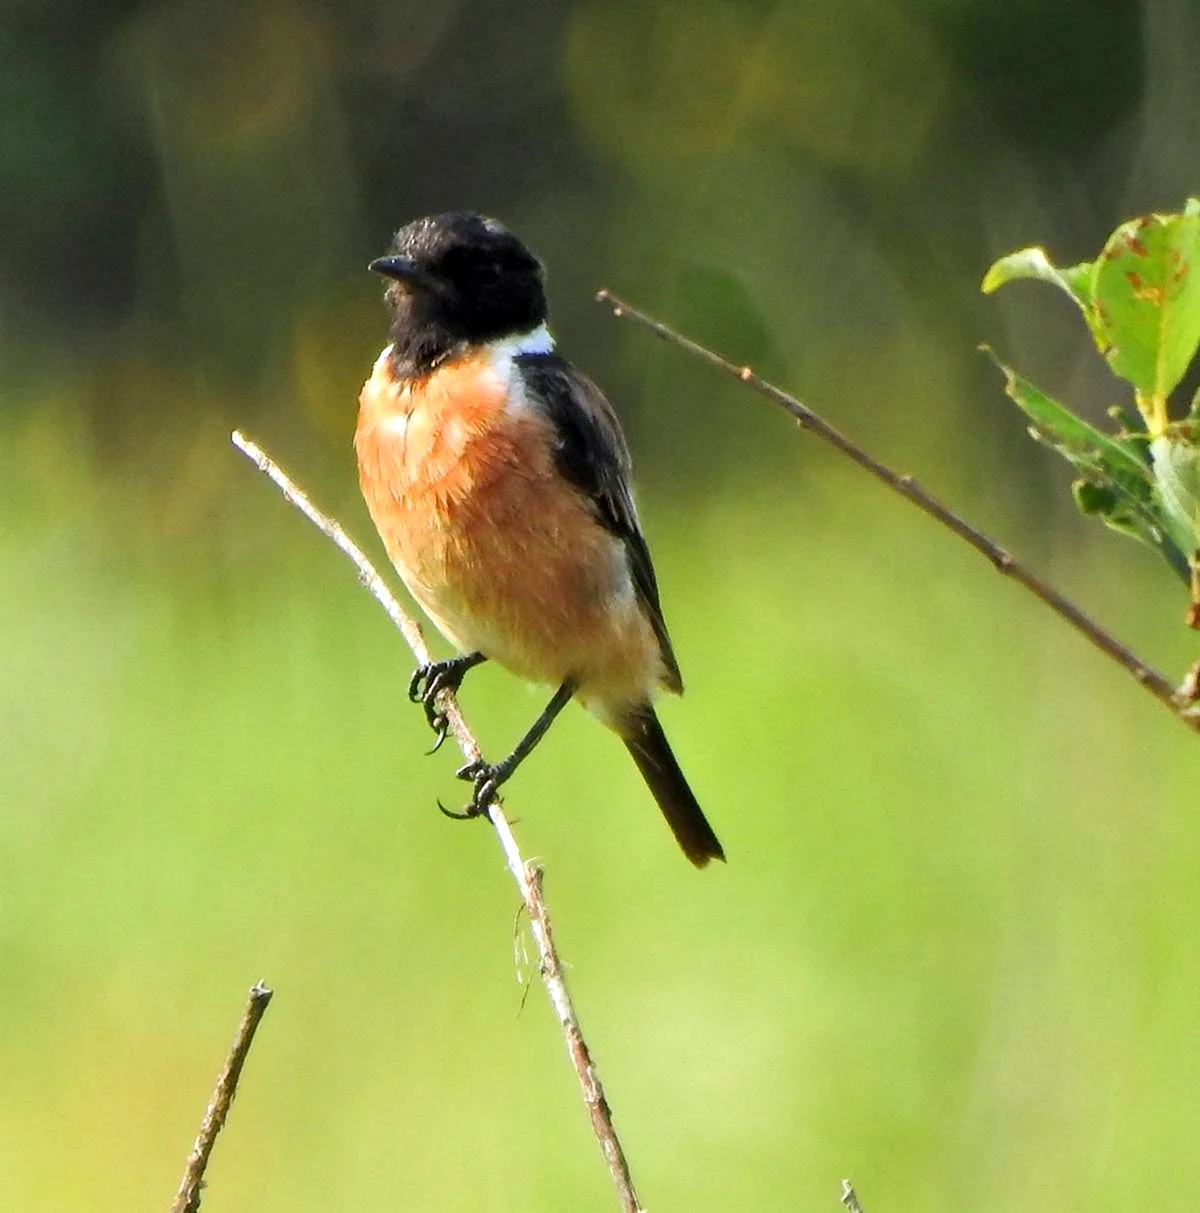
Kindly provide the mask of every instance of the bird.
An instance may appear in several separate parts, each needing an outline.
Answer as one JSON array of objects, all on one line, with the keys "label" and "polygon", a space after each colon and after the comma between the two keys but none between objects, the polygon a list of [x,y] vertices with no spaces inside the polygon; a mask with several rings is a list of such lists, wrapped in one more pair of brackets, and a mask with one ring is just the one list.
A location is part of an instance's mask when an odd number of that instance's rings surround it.
[{"label": "bird", "polygon": [[371,261],[368,269],[388,279],[389,337],[362,389],[354,441],[361,492],[389,557],[408,591],[458,655],[419,666],[409,682],[409,698],[423,704],[439,745],[449,725],[437,705],[442,689],[458,690],[468,670],[490,659],[527,682],[556,687],[550,701],[509,755],[498,763],[470,762],[456,773],[475,787],[464,817],[483,813],[572,698],[622,739],[686,857],[698,868],[726,855],[680,768],[653,707],[658,692],[682,693],[683,682],[661,608],[659,588],[632,494],[630,452],[617,415],[600,388],[557,352],[548,324],[544,266],[502,223],[472,211],[451,211],[418,219],[398,229],[387,254]]}]

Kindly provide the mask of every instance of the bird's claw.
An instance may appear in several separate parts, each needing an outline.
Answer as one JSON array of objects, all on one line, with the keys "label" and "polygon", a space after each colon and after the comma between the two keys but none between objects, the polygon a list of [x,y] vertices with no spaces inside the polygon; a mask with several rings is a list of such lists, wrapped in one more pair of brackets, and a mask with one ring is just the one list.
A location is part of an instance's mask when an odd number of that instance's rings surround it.
[{"label": "bird's claw", "polygon": [[474,809],[474,805],[469,805],[466,809],[459,811],[452,810],[447,808],[439,798],[436,802],[439,810],[445,817],[455,820],[461,821],[470,820],[479,815],[479,811]]},{"label": "bird's claw", "polygon": [[422,704],[429,726],[436,735],[434,744],[429,754],[436,753],[445,740],[449,730],[449,718],[437,704],[438,697],[443,690],[457,692],[467,671],[477,661],[461,658],[452,658],[426,663],[417,667],[410,679],[407,690],[409,701]]},{"label": "bird's claw", "polygon": [[428,663],[417,666],[410,678],[407,690],[407,696],[410,702],[423,702],[427,692],[427,684],[432,674],[434,663]]},{"label": "bird's claw", "polygon": [[457,811],[448,809],[440,799],[436,803],[441,814],[451,819],[464,821],[487,815],[488,808],[495,803],[499,786],[492,781],[485,779],[478,784],[470,800],[462,809]]},{"label": "bird's claw", "polygon": [[492,765],[481,759],[466,764],[456,771],[456,778],[474,784],[474,790],[469,804],[459,813],[450,813],[439,803],[439,808],[448,815],[461,819],[484,814],[490,805],[496,800],[500,787],[509,772],[504,770],[503,764]]},{"label": "bird's claw", "polygon": [[410,702],[420,702],[425,707],[427,716],[434,711],[433,702],[440,691],[444,688],[457,689],[462,679],[462,672],[456,660],[451,659],[442,661],[431,662],[418,666],[411,676],[406,692]]},{"label": "bird's claw", "polygon": [[435,733],[435,740],[430,750],[426,751],[426,756],[431,756],[439,750],[446,739],[449,731],[449,717],[443,712],[436,712],[431,716],[426,715],[430,725]]},{"label": "bird's claw", "polygon": [[491,771],[492,767],[481,758],[467,763],[456,770],[455,777],[466,782],[476,782],[480,775]]}]

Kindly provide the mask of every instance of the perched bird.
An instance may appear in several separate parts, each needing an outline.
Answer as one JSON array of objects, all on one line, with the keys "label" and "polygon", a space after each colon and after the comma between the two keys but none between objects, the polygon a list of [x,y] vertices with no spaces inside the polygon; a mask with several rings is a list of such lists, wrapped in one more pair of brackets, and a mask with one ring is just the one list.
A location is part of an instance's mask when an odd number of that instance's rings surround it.
[{"label": "perched bird", "polygon": [[698,867],[725,855],[671,752],[651,702],[657,690],[682,692],[680,672],[664,622],[656,579],[632,498],[630,455],[616,415],[600,390],[555,351],[547,320],[543,266],[502,224],[473,213],[449,212],[414,221],[397,232],[391,251],[368,267],[391,280],[385,296],[392,313],[390,337],[361,392],[355,442],[362,493],[386,550],[412,596],[461,655],[417,669],[409,696],[422,702],[441,743],[447,724],[434,703],[443,688],[457,689],[468,669],[490,658],[527,681],[558,687],[548,705],[509,756],[497,764],[471,763],[457,773],[475,784],[469,813],[482,812],[572,697],[623,739],[686,856]]}]

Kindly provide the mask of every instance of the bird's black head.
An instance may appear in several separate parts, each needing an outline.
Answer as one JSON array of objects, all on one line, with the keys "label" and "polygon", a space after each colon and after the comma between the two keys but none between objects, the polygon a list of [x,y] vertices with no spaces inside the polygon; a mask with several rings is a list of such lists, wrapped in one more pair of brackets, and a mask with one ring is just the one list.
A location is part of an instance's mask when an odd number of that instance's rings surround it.
[{"label": "bird's black head", "polygon": [[407,376],[424,375],[452,355],[470,345],[528,332],[545,322],[547,312],[542,265],[517,238],[498,222],[470,212],[449,212],[414,221],[397,231],[390,254],[371,262],[369,268],[392,279],[386,297],[393,309],[393,364],[398,372]]}]

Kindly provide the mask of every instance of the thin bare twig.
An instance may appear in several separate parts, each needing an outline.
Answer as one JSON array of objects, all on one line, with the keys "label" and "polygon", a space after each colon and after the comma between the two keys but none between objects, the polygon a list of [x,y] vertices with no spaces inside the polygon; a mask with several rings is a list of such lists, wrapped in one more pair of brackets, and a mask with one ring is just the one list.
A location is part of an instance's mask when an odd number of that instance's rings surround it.
[{"label": "thin bare twig", "polygon": [[840,1199],[848,1213],[863,1213],[863,1210],[853,1187],[848,1179],[843,1179]]},{"label": "thin bare twig", "polygon": [[[493,801],[485,812],[502,846],[508,868],[523,899],[539,954],[540,973],[568,1049],[599,1145],[605,1158],[624,1213],[641,1213],[629,1166],[567,986],[562,963],[553,939],[550,918],[543,895],[541,869],[523,858],[509,822],[499,802]],[[354,563],[361,581],[404,637],[420,665],[430,661],[419,624],[406,613],[370,562],[336,520],[315,508],[303,492],[258,445],[236,430],[231,442],[274,482],[288,501],[298,509]],[[480,746],[465,722],[452,691],[445,690],[439,695],[438,708],[446,713],[450,732],[469,762],[481,759]]]},{"label": "thin bare twig", "polygon": [[171,1213],[197,1213],[200,1207],[204,1176],[216,1139],[224,1124],[237,1088],[239,1078],[259,1024],[272,997],[272,990],[259,981],[251,989],[234,1041],[228,1054],[186,1164],[185,1171],[171,1208]]},{"label": "thin bare twig", "polygon": [[1200,719],[1185,710],[1168,679],[1143,661],[1063,595],[1018,562],[1010,554],[931,495],[910,476],[893,471],[790,394],[757,375],[749,366],[738,366],[613,295],[609,290],[601,290],[595,298],[610,307],[616,316],[630,318],[660,338],[743,383],[784,409],[804,428],[812,432],[864,470],[952,531],[990,561],[997,571],[1020,584],[1121,667],[1183,723],[1200,732]]}]

